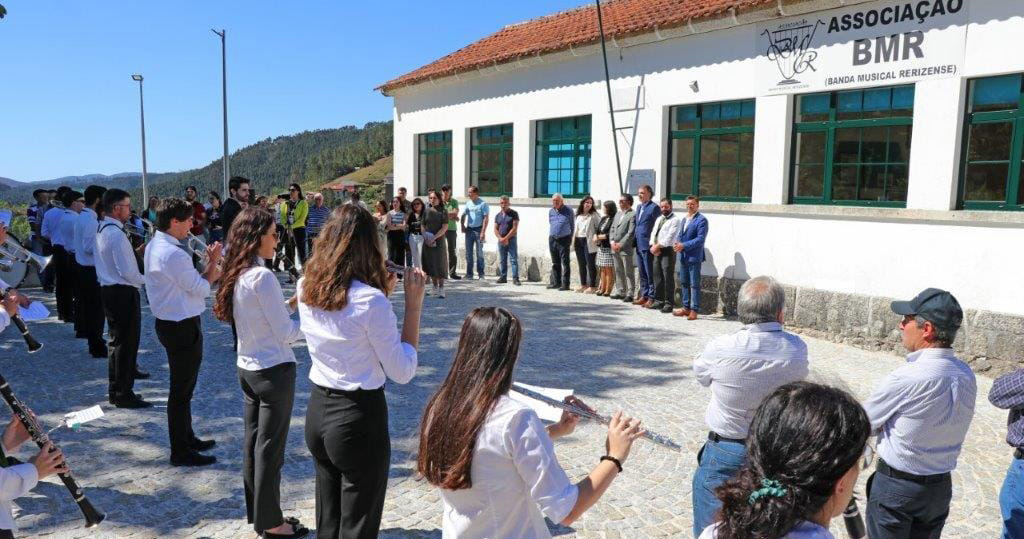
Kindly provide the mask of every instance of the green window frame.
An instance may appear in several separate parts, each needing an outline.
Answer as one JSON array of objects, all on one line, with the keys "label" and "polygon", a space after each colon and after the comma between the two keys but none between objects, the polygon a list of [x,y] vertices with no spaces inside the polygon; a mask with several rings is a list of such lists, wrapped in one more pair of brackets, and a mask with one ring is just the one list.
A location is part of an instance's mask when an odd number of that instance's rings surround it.
[{"label": "green window frame", "polygon": [[417,182],[416,188],[418,196],[425,196],[430,189],[440,189],[442,185],[451,185],[452,179],[452,130],[418,134],[418,145]]},{"label": "green window frame", "polygon": [[751,202],[754,140],[755,99],[742,100],[670,107],[668,161],[670,197],[676,199],[683,199],[691,195],[697,195],[703,200]]},{"label": "green window frame", "polygon": [[909,167],[913,121],[914,85],[894,86],[799,95],[796,102],[791,167],[791,201],[796,204],[815,204],[890,207],[905,207],[909,180]]},{"label": "green window frame", "polygon": [[473,128],[471,130],[471,185],[477,186],[481,195],[490,196],[512,195],[513,181],[513,123]]},{"label": "green window frame", "polygon": [[580,116],[540,120],[536,122],[535,169],[535,195],[540,196],[550,196],[557,192],[568,198],[590,195],[591,161],[591,115]]},{"label": "green window frame", "polygon": [[958,198],[960,209],[1024,211],[1024,74],[1017,74],[969,80]]}]

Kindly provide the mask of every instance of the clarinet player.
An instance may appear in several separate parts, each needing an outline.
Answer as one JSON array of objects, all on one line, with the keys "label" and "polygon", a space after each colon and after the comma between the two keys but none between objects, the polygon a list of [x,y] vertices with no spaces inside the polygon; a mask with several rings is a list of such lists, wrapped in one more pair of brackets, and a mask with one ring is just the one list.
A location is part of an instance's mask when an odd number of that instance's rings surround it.
[{"label": "clarinet player", "polygon": [[[0,539],[13,539],[16,528],[12,511],[13,500],[28,493],[39,481],[54,474],[67,472],[62,453],[58,450],[50,452],[53,448],[52,443],[45,446],[28,463],[12,464],[5,455],[15,452],[22,444],[31,438],[22,422],[13,417],[0,438]],[[9,290],[9,285],[0,278],[0,290],[5,291],[0,303],[0,333],[10,324],[12,317],[18,314],[19,306],[27,305],[27,299],[14,290]],[[6,242],[7,234],[6,227],[0,222],[0,243]]]},{"label": "clarinet player", "polygon": [[175,466],[201,466],[216,463],[215,456],[201,454],[215,445],[214,439],[202,440],[196,437],[192,426],[191,403],[203,355],[203,338],[200,316],[206,307],[206,298],[210,295],[211,287],[220,277],[221,242],[215,242],[206,248],[207,263],[203,274],[196,271],[192,263],[191,254],[183,243],[192,225],[193,207],[180,198],[169,198],[162,200],[157,211],[157,231],[146,249],[144,260],[144,273],[147,297],[154,317],[157,336],[167,354],[170,373],[170,386],[167,408],[170,445],[170,463]]},{"label": "clarinet player", "polygon": [[102,202],[104,217],[100,222],[96,236],[95,259],[95,269],[100,288],[103,311],[107,321],[111,338],[108,360],[108,380],[109,402],[120,408],[146,408],[152,405],[133,392],[134,380],[148,378],[149,374],[138,371],[137,358],[141,329],[141,312],[139,288],[145,281],[139,270],[136,256],[123,225],[131,217],[131,199],[126,191],[115,188],[106,191],[103,195]]}]

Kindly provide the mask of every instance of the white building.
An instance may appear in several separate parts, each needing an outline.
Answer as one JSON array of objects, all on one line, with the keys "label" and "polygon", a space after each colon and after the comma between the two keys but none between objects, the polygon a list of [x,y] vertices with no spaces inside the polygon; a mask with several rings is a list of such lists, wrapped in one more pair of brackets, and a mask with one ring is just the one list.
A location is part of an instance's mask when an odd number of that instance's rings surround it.
[{"label": "white building", "polygon": [[[885,339],[892,328],[883,298],[910,297],[928,285],[950,289],[968,312],[968,350],[974,355],[1017,361],[1024,346],[1024,63],[1024,2],[999,0],[803,0],[611,0],[602,6],[619,162],[628,193],[648,182],[658,198],[698,194],[711,225],[703,274],[721,280],[768,274],[823,302],[821,313],[804,312],[803,325],[840,335]],[[380,87],[394,99],[395,182],[422,196],[428,188],[450,183],[457,194],[476,183],[489,201],[508,193],[522,216],[520,254],[547,257],[547,214],[551,192],[563,192],[572,201],[588,193],[597,199],[616,199],[620,190],[595,6],[589,6],[513,25]],[[841,321],[848,314],[862,322]]]}]

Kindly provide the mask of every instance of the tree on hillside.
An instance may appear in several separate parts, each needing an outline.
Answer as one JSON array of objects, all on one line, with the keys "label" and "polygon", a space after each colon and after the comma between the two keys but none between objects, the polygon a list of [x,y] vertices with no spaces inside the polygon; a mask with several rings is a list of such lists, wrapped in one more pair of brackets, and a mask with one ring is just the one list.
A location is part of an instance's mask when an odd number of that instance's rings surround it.
[{"label": "tree on hillside", "polygon": [[0,19],[4,18],[4,17],[6,14],[6,10],[2,4],[0,4]]}]

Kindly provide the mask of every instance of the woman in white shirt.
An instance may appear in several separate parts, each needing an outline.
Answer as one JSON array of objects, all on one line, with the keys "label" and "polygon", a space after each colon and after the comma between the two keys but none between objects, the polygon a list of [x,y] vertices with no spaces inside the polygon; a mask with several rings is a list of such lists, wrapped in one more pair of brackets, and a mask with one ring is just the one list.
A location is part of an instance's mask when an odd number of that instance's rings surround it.
[{"label": "woman in white shirt", "polygon": [[583,293],[593,293],[597,291],[597,274],[596,259],[598,248],[595,238],[597,226],[600,218],[595,207],[594,199],[590,196],[585,196],[581,201],[576,213],[575,223],[574,246],[580,278],[580,287],[575,291]]},{"label": "woman in white shirt", "polygon": [[322,539],[377,537],[384,503],[390,460],[390,443],[384,385],[388,378],[403,385],[415,375],[425,276],[418,268],[405,271],[404,318],[401,335],[388,296],[397,283],[396,275],[387,273],[382,244],[376,237],[378,223],[368,211],[354,204],[339,207],[321,230],[317,245],[297,288],[301,329],[305,336],[312,361],[310,376],[313,385],[307,409],[305,439],[315,462],[317,536]]},{"label": "woman in white shirt", "polygon": [[293,405],[296,374],[296,362],[290,344],[302,338],[298,323],[290,318],[279,282],[273,272],[260,262],[273,257],[278,241],[275,219],[269,211],[258,207],[249,207],[239,213],[229,230],[227,255],[223,263],[223,273],[213,312],[221,320],[233,324],[237,334],[237,370],[244,397],[244,413],[245,435],[243,461],[243,477],[248,522],[266,539],[303,537],[309,532],[297,519],[284,517],[280,507],[280,475]]},{"label": "woman in white shirt", "polygon": [[795,382],[781,386],[765,399],[755,413],[749,430],[746,461],[737,476],[727,481],[716,491],[723,504],[718,522],[705,528],[699,539],[835,539],[828,529],[831,520],[842,513],[850,503],[860,470],[870,465],[868,439],[870,432],[870,422],[862,406],[848,393],[839,389],[808,382]]},{"label": "woman in white shirt", "polygon": [[[633,442],[644,433],[639,422],[616,413],[609,426],[606,453],[586,479],[572,485],[555,456],[551,439],[571,433],[580,418],[565,412],[558,423],[545,427],[532,409],[509,398],[522,332],[520,321],[502,307],[476,308],[464,321],[454,361],[448,375],[426,407],[420,431],[418,471],[430,483],[440,488],[444,504],[443,538],[499,538],[506,539],[551,538],[543,517],[569,526],[600,498],[621,470]],[[569,397],[577,405],[586,406],[577,399]]]}]

